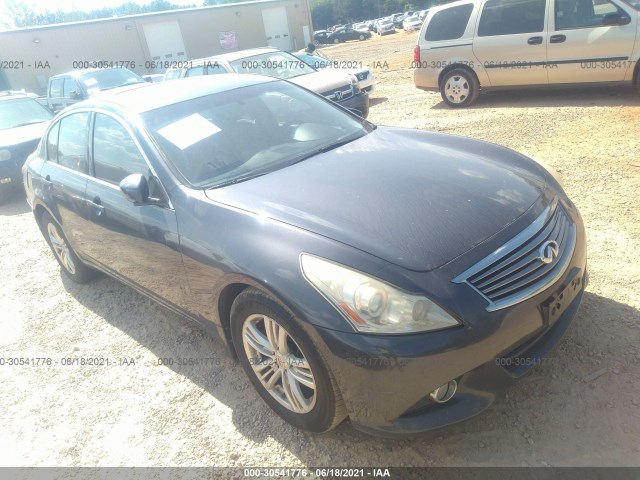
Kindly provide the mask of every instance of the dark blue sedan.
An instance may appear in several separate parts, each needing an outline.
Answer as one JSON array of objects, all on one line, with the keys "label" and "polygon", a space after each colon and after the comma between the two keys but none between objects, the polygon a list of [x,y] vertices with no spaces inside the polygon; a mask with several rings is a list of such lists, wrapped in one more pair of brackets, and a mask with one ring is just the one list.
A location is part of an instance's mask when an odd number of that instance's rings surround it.
[{"label": "dark blue sedan", "polygon": [[557,344],[575,315],[587,281],[585,233],[580,215],[555,176],[529,158],[499,146],[465,138],[412,130],[378,127],[315,94],[284,81],[255,76],[223,75],[134,87],[110,96],[76,104],[57,116],[23,169],[26,192],[36,220],[65,275],[77,282],[88,282],[99,271],[117,278],[224,339],[262,398],[291,425],[314,432],[326,432],[348,417],[356,428],[383,435],[418,433],[465,419],[487,408],[511,382],[529,371]]}]

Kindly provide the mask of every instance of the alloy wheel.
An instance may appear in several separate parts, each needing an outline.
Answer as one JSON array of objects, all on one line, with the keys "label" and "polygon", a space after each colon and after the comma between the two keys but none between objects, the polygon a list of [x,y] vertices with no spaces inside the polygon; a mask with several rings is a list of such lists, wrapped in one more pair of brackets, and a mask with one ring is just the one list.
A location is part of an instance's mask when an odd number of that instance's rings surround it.
[{"label": "alloy wheel", "polygon": [[48,234],[51,245],[55,254],[58,258],[60,262],[69,273],[73,275],[76,270],[74,262],[72,258],[70,250],[63,236],[59,232],[56,226],[51,223],[49,223],[47,227]]}]

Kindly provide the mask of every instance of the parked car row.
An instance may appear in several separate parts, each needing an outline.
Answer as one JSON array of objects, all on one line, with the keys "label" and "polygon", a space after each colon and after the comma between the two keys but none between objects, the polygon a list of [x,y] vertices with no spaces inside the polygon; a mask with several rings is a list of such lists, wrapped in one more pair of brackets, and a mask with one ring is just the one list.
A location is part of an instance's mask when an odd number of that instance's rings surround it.
[{"label": "parked car row", "polygon": [[367,30],[359,30],[349,27],[341,27],[334,30],[320,30],[314,32],[314,42],[316,45],[327,44],[336,44],[348,41],[355,40],[363,41],[371,38],[371,33]]}]

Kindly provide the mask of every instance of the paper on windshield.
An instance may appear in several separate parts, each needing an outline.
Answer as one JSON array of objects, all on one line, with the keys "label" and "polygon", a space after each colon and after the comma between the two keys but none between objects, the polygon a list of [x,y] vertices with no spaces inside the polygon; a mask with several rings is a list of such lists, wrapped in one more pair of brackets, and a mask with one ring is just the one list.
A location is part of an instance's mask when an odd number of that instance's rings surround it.
[{"label": "paper on windshield", "polygon": [[193,114],[166,126],[159,130],[158,133],[182,150],[183,150],[221,131],[222,130],[199,114]]}]

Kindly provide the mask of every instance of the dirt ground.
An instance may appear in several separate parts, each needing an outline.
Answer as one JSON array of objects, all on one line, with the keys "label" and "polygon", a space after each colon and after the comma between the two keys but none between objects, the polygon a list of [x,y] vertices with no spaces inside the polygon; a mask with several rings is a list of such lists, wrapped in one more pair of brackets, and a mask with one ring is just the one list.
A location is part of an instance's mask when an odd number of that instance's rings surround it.
[{"label": "dirt ground", "polygon": [[[371,120],[381,124],[426,129],[474,137],[505,145],[550,164],[563,175],[567,192],[580,209],[587,227],[591,281],[576,320],[551,358],[510,389],[507,395],[475,419],[421,437],[404,440],[381,440],[356,431],[346,422],[329,434],[318,436],[295,430],[270,411],[250,385],[240,367],[225,357],[221,342],[116,281],[105,277],[87,286],[77,286],[63,278],[23,199],[17,198],[0,208],[0,358],[52,358],[53,365],[0,366],[0,466],[489,466],[593,466],[640,465],[640,165],[640,95],[627,87],[491,93],[481,97],[474,107],[461,111],[446,108],[438,94],[421,92],[413,87],[410,65],[415,34],[398,33],[394,36],[322,48],[335,59],[361,60],[374,68],[378,84],[372,98]],[[62,359],[72,357],[109,358],[110,366],[62,365]],[[179,359],[199,359],[200,366],[179,365]],[[160,358],[175,359],[172,366],[158,365]]]}]

